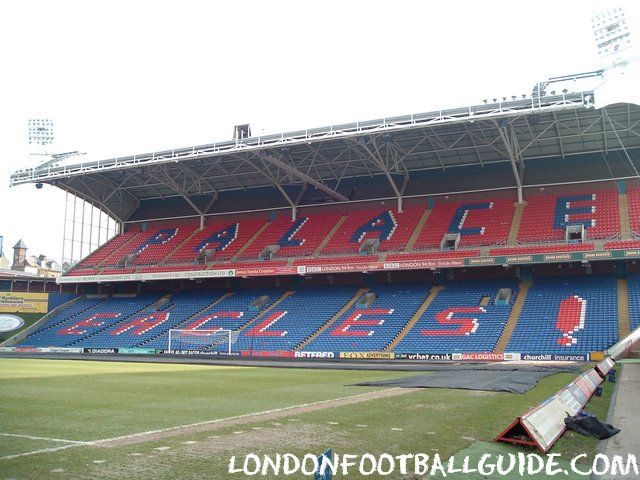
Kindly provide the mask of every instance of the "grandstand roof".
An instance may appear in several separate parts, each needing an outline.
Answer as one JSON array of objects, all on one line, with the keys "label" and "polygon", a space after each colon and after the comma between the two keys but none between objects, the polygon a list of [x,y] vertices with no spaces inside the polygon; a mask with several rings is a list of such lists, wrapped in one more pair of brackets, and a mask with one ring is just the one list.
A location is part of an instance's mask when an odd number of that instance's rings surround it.
[{"label": "grandstand roof", "polygon": [[[127,220],[144,200],[181,197],[199,214],[206,214],[221,192],[259,187],[277,188],[291,206],[296,204],[308,187],[317,189],[331,201],[349,201],[344,189],[340,187],[347,178],[385,176],[396,197],[402,196],[413,175],[418,173],[467,166],[510,163],[513,170],[513,185],[522,187],[524,164],[551,157],[566,157],[578,154],[640,148],[640,106],[629,103],[619,103],[595,109],[594,90],[576,93],[510,100],[467,107],[351,123],[130,156],[75,164],[54,164],[18,171],[11,176],[11,185],[30,183],[49,183],[78,196],[103,209],[117,219]],[[575,171],[575,179],[580,180],[581,171]]]}]

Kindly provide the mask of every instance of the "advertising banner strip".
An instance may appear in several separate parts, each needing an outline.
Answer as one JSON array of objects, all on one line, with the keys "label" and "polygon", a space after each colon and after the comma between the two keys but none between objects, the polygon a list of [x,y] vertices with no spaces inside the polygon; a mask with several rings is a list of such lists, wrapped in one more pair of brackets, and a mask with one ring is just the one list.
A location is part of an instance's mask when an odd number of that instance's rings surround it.
[{"label": "advertising banner strip", "polygon": [[396,355],[392,352],[340,352],[340,358],[349,359],[394,359]]},{"label": "advertising banner strip", "polygon": [[121,354],[155,354],[156,350],[155,349],[143,348],[119,348],[118,353]]},{"label": "advertising banner strip", "polygon": [[4,292],[0,292],[0,313],[47,313],[49,296],[47,293],[26,293]]},{"label": "advertising banner strip", "polygon": [[119,352],[119,348],[84,348],[82,353],[95,354],[118,354]]},{"label": "advertising banner strip", "polygon": [[364,261],[352,263],[288,267],[261,267],[242,268],[242,263],[237,263],[237,268],[229,269],[122,274],[110,275],[66,276],[58,278],[56,283],[81,283],[189,279],[223,278],[228,277],[251,277],[285,275],[293,275],[322,274],[379,271],[468,267],[494,265],[508,265],[588,261],[597,260],[640,258],[640,249],[576,252],[565,252],[538,254],[527,254],[457,258],[412,259],[410,254],[404,259],[392,262]]}]

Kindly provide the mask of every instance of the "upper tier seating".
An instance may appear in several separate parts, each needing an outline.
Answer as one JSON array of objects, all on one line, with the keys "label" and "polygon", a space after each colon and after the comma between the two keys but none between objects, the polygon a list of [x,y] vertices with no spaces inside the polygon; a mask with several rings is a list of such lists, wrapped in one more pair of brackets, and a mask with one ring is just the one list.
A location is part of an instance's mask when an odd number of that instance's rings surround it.
[{"label": "upper tier seating", "polygon": [[371,290],[376,294],[376,299],[368,308],[359,308],[356,304],[339,317],[329,328],[304,347],[305,351],[383,351],[404,327],[429,294],[430,285],[425,283],[399,283],[378,285]]},{"label": "upper tier seating", "polygon": [[134,262],[135,265],[146,265],[159,263],[193,233],[195,229],[193,226],[181,226],[173,228],[162,228],[154,230],[149,238],[143,243],[134,249],[134,253],[138,254]]},{"label": "upper tier seating", "polygon": [[[493,351],[508,319],[517,291],[517,284],[514,279],[497,280],[460,281],[448,283],[445,289],[439,292],[429,307],[414,326],[395,348],[395,352],[414,353],[488,352]],[[500,288],[511,288],[513,293],[509,305],[497,306],[493,303]],[[482,305],[484,298],[486,305]]]},{"label": "upper tier seating", "polygon": [[536,354],[585,354],[592,351],[601,351],[618,341],[617,314],[617,296],[616,279],[612,276],[576,276],[574,277],[553,277],[537,279],[529,290],[518,322],[507,347],[507,351]]},{"label": "upper tier seating", "polygon": [[640,235],[640,188],[633,188],[628,190],[627,195],[629,216],[630,222],[630,226],[631,232],[636,235]]},{"label": "upper tier seating", "polygon": [[426,207],[407,207],[401,214],[396,210],[364,210],[349,213],[347,218],[322,250],[321,255],[352,254],[358,253],[363,242],[367,239],[380,239],[379,251],[398,251],[403,249],[416,227]]},{"label": "upper tier seating", "polygon": [[261,252],[269,245],[278,245],[279,249],[275,257],[307,257],[313,254],[318,246],[337,222],[341,215],[334,213],[303,216],[298,217],[296,221],[292,221],[289,216],[280,216],[273,222],[266,229],[241,255],[241,259],[258,259]]},{"label": "upper tier seating", "polygon": [[565,240],[565,226],[583,224],[587,232],[587,239],[603,239],[612,237],[620,233],[620,228],[617,190],[602,190],[592,193],[567,194],[555,195],[538,195],[527,198],[527,203],[524,208],[518,235],[518,239],[521,243]]},{"label": "upper tier seating", "polygon": [[80,262],[79,262],[78,267],[94,267],[99,265],[104,260],[129,241],[140,232],[137,231],[129,231],[115,236],[97,249],[95,251]]},{"label": "upper tier seating", "polygon": [[[620,233],[617,190],[599,190],[592,193],[537,195],[528,197],[518,231],[518,245],[506,247],[515,209],[513,200],[504,199],[485,201],[480,200],[437,203],[418,233],[416,229],[426,205],[410,205],[403,211],[373,209],[370,204],[361,210],[336,212],[334,207],[327,207],[325,214],[317,210],[307,215],[301,214],[295,222],[286,214],[280,214],[269,223],[264,215],[251,214],[211,218],[211,223],[201,231],[194,226],[169,224],[142,232],[131,231],[115,237],[68,272],[68,276],[164,272],[185,270],[277,267],[283,265],[311,265],[348,262],[355,263],[377,261],[381,258],[373,248],[359,253],[365,240],[379,240],[378,250],[388,262],[402,260],[401,254],[406,253],[422,259],[455,258],[481,255],[479,248],[495,246],[488,253],[492,255],[521,255],[525,254],[588,251],[596,247],[593,240],[607,239],[606,248],[637,248],[638,242],[621,243],[615,239]],[[632,231],[640,229],[640,188],[628,193]],[[565,244],[566,225],[584,224],[586,231],[586,241],[582,244]],[[443,238],[447,233],[460,234],[458,250],[440,251]],[[259,264],[260,254],[270,245],[280,246],[272,258],[283,263]],[[124,267],[116,265],[132,252],[138,255]],[[407,253],[407,243],[415,232],[414,246]],[[328,241],[316,259],[315,252],[328,236]],[[331,229],[340,221],[340,227],[330,236]],[[206,259],[199,254],[209,251]]]},{"label": "upper tier seating", "polygon": [[443,238],[446,233],[460,233],[459,247],[490,245],[504,243],[508,238],[515,209],[513,200],[497,200],[495,201],[483,201],[447,203],[438,203],[431,212],[423,229],[418,237],[414,246],[414,250],[440,249]]},{"label": "upper tier seating", "polygon": [[191,237],[181,248],[168,257],[165,263],[169,264],[194,263],[200,253],[206,250],[211,250],[215,252],[211,261],[225,261],[233,257],[240,249],[265,223],[265,219],[253,218],[239,220],[231,218],[216,221]]}]

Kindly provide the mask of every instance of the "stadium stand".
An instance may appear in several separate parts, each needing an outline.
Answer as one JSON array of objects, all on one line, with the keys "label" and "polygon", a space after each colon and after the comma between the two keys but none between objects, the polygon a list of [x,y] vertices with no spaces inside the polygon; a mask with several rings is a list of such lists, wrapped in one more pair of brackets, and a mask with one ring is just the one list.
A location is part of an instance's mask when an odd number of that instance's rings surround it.
[{"label": "stadium stand", "polygon": [[537,279],[529,291],[519,320],[506,350],[535,354],[562,354],[585,353],[604,350],[618,340],[617,305],[616,279],[612,276],[600,275],[594,276],[550,277]]},{"label": "stadium stand", "polygon": [[262,251],[268,246],[277,245],[278,249],[275,253],[274,257],[307,257],[313,254],[316,249],[342,215],[330,212],[323,214],[311,215],[299,217],[293,222],[288,215],[279,217],[240,255],[240,259],[257,259]]},{"label": "stadium stand", "polygon": [[194,227],[187,227],[181,226],[173,228],[163,228],[155,230],[149,240],[145,241],[142,245],[138,246],[134,251],[137,255],[133,263],[139,265],[157,264],[169,254],[189,236],[193,233]]},{"label": "stadium stand", "polygon": [[[518,289],[515,278],[447,281],[423,310],[418,311],[432,288],[425,282],[380,283],[372,286],[354,302],[356,286],[305,286],[286,293],[284,287],[259,287],[250,289],[181,291],[172,295],[149,293],[133,296],[95,297],[81,299],[53,316],[22,342],[22,346],[102,348],[137,347],[167,349],[169,329],[203,330],[227,329],[239,332],[233,348],[237,351],[292,351],[320,330],[304,347],[303,351],[383,351],[394,341],[393,351],[403,353],[493,352],[510,314]],[[528,293],[506,351],[536,354],[582,354],[606,349],[618,340],[616,278],[610,275],[543,277],[535,279]],[[628,284],[632,329],[640,326],[640,274],[630,274]],[[215,349],[217,344],[193,343],[193,349]],[[415,324],[407,325],[415,314]],[[342,308],[343,314],[333,318]]]},{"label": "stadium stand", "polygon": [[42,327],[28,335],[23,344],[29,346],[33,345],[46,346],[46,340],[54,328],[66,325],[76,320],[86,312],[99,306],[109,300],[105,297],[88,297],[81,300],[51,316],[46,323]]},{"label": "stadium stand", "polygon": [[[214,304],[189,317],[183,318],[179,321],[172,324],[171,328],[191,330],[199,329],[210,330],[218,329],[237,330],[257,316],[281,296],[285,289],[275,288],[262,288],[250,290],[241,290],[231,293],[225,297],[217,297],[221,301],[216,301],[216,294],[208,296],[208,300],[213,300]],[[164,349],[168,347],[168,337],[169,327],[160,334],[139,344],[140,347]],[[268,300],[262,305],[261,309],[251,307],[252,301],[265,296]],[[202,348],[202,343],[189,345],[188,343],[182,346],[187,349],[190,347],[195,349]]]},{"label": "stadium stand", "polygon": [[370,210],[363,210],[350,213],[347,219],[329,241],[322,251],[322,255],[351,254],[358,254],[364,241],[370,239],[380,241],[378,251],[395,251],[403,249],[414,230],[426,207],[407,207],[401,214],[396,210],[386,210],[382,211]]},{"label": "stadium stand", "polygon": [[236,348],[240,350],[291,350],[316,331],[346,303],[353,297],[356,288],[348,286],[321,286],[319,287],[306,287],[299,289],[292,295],[285,299],[265,317],[253,322],[243,331],[238,339]]},{"label": "stadium stand", "polygon": [[[638,248],[640,240],[620,240],[620,223],[617,192],[613,190],[598,190],[591,193],[567,193],[531,195],[527,199],[517,233],[517,245],[506,246],[516,209],[512,199],[475,200],[436,202],[424,224],[417,225],[427,209],[422,203],[407,206],[402,214],[395,210],[375,210],[365,203],[362,210],[337,213],[333,207],[319,208],[292,221],[288,214],[278,214],[269,221],[262,215],[244,214],[214,218],[202,231],[192,225],[162,225],[144,232],[134,230],[115,237],[68,272],[68,276],[81,276],[213,269],[274,267],[287,265],[310,265],[352,263],[381,260],[398,261],[412,258],[418,260],[471,257],[483,254],[508,255],[589,251],[597,248],[593,241],[606,240],[604,246],[611,249]],[[640,232],[640,189],[631,189],[628,194],[631,230]],[[566,225],[584,225],[587,234],[584,242],[566,243],[565,230]],[[456,249],[441,251],[444,234],[460,234]],[[366,239],[380,242],[373,249],[362,249]],[[406,247],[411,238],[412,248]],[[131,254],[129,261],[122,261]],[[387,256],[378,258],[379,253]]]},{"label": "stadium stand", "polygon": [[382,351],[395,337],[402,329],[424,300],[429,295],[430,285],[425,283],[395,283],[378,285],[369,294],[375,295],[375,300],[366,307],[355,305],[334,322],[331,327],[317,337],[304,348],[309,351]]},{"label": "stadium stand", "polygon": [[264,219],[250,218],[239,220],[229,218],[227,219],[219,220],[206,227],[200,232],[194,235],[176,251],[168,257],[165,264],[195,263],[201,252],[208,250],[214,252],[210,260],[215,261],[230,260],[242,247],[265,223]]},{"label": "stadium stand", "polygon": [[[169,330],[204,309],[213,302],[219,299],[224,291],[204,292],[192,292],[186,291],[174,295],[163,305],[156,309],[148,309],[111,326],[74,345],[85,348],[102,348],[116,345],[120,348],[127,347],[137,347],[167,334]],[[165,344],[162,348],[167,348]]]},{"label": "stadium stand", "polygon": [[632,274],[627,277],[628,285],[628,293],[630,317],[630,329],[632,331],[640,326],[640,274]]},{"label": "stadium stand", "polygon": [[[139,296],[133,296],[115,297],[107,299],[87,299],[82,302],[94,302],[77,314],[70,315],[67,310],[60,312],[56,319],[51,319],[39,330],[27,338],[24,344],[31,346],[89,346],[91,342],[78,345],[91,337],[120,322],[125,321],[131,316],[137,313],[158,300],[159,294],[144,294]],[[118,345],[119,341],[112,341],[110,346]],[[75,308],[78,304],[70,308]]]},{"label": "stadium stand", "polygon": [[451,203],[438,203],[432,211],[427,221],[428,228],[424,228],[418,237],[414,246],[414,250],[440,249],[443,238],[446,233],[460,234],[460,247],[492,245],[505,243],[508,237],[515,209],[513,200],[496,200],[494,201],[457,202]]},{"label": "stadium stand", "polygon": [[[517,290],[517,282],[512,278],[502,280],[475,280],[451,282],[439,293],[429,307],[415,325],[397,345],[394,351],[404,353],[440,353],[463,352],[492,352],[508,319]],[[511,289],[512,294],[509,303],[505,305],[496,305],[495,300],[500,289]]]},{"label": "stadium stand", "polygon": [[128,231],[115,236],[84,259],[78,263],[78,268],[87,267],[96,267],[103,261],[117,250],[130,241],[133,237],[137,235],[138,231]]},{"label": "stadium stand", "polygon": [[606,239],[620,234],[620,224],[618,210],[618,193],[614,190],[601,190],[593,193],[565,193],[557,195],[535,195],[527,198],[527,203],[524,208],[518,236],[520,243],[539,242],[565,240],[565,226],[582,224],[587,232],[587,239]]}]

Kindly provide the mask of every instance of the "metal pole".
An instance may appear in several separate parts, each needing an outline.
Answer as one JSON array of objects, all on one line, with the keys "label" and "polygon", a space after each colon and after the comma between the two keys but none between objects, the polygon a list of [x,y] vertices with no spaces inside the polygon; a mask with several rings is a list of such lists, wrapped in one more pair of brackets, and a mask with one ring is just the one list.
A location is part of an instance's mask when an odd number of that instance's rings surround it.
[{"label": "metal pole", "polygon": [[72,219],[72,228],[71,249],[71,253],[70,264],[73,264],[74,260],[74,249],[75,237],[76,215],[77,198],[74,194],[73,212]]},{"label": "metal pole", "polygon": [[66,237],[67,221],[68,199],[68,192],[65,192],[65,203],[64,214],[63,235],[62,256],[62,263],[64,264],[65,260],[66,244]]}]

